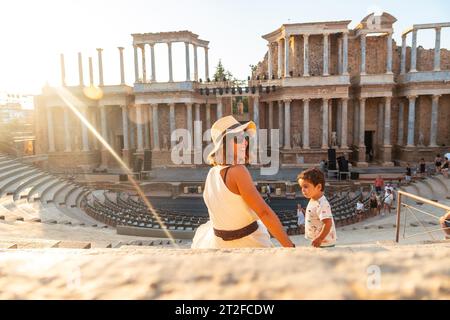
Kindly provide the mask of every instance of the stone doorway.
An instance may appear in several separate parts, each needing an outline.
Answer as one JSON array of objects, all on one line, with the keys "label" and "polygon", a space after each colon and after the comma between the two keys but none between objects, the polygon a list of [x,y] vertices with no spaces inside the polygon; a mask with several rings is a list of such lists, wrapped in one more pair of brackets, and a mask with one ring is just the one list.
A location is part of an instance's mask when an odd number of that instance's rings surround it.
[{"label": "stone doorway", "polygon": [[366,148],[366,162],[370,163],[375,161],[375,154],[374,141],[375,131],[365,131],[364,139],[364,143]]}]

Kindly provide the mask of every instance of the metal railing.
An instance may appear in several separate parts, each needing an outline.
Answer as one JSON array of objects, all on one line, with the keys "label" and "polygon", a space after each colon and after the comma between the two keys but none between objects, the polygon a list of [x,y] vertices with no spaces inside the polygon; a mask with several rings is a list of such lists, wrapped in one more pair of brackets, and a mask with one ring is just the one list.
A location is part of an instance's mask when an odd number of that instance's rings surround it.
[{"label": "metal railing", "polygon": [[[397,206],[396,235],[396,242],[399,243],[401,216],[401,209],[405,208],[414,216],[418,223],[422,226],[425,231],[420,233],[416,233],[408,237],[411,237],[425,234],[429,234],[433,240],[437,240],[432,235],[433,232],[441,231],[445,230],[441,227],[438,229],[430,230],[418,219],[413,210],[434,218],[439,222],[440,216],[433,215],[433,214],[424,210],[417,208],[412,205],[401,201],[405,198],[409,198],[418,202],[422,204],[426,204],[445,210],[446,212],[450,212],[450,207],[434,201],[400,190],[396,193],[398,194],[397,201]],[[404,227],[406,231],[406,223],[404,223]],[[406,212],[405,214],[405,222],[406,220]]]}]

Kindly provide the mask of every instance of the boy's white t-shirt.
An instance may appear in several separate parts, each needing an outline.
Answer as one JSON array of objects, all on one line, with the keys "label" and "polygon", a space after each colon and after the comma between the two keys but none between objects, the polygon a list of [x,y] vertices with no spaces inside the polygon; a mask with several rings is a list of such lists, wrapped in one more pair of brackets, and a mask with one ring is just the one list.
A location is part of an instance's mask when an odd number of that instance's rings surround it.
[{"label": "boy's white t-shirt", "polygon": [[326,236],[321,245],[322,246],[334,245],[337,239],[334,221],[332,214],[331,207],[328,201],[324,195],[316,201],[311,198],[306,209],[305,218],[305,238],[309,240],[314,240],[320,233],[324,224],[323,224],[322,220],[330,218],[332,219],[332,226],[328,235]]}]

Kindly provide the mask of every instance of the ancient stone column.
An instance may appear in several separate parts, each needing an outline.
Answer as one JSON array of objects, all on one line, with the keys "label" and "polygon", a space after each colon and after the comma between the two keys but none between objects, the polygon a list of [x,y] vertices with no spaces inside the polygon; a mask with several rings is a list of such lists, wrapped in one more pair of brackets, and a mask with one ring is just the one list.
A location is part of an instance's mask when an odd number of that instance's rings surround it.
[{"label": "ancient stone column", "polygon": [[98,63],[99,81],[99,86],[103,86],[104,85],[103,72],[102,53],[103,49],[101,48],[97,48],[98,54]]},{"label": "ancient stone column", "polygon": [[377,120],[378,120],[377,127],[377,142],[379,145],[383,145],[384,125],[384,110],[385,106],[383,103],[379,103],[378,105]]},{"label": "ancient stone column", "polygon": [[273,103],[274,105],[273,101],[269,101],[268,104],[268,129],[273,129]]},{"label": "ancient stone column", "polygon": [[192,103],[187,103],[186,106],[186,115],[187,129],[190,135],[190,145],[192,146],[193,133],[193,129],[192,110]]},{"label": "ancient stone column", "polygon": [[137,46],[135,45],[133,46],[134,50],[134,60],[135,78],[135,82],[136,84],[139,80],[139,72],[138,59],[138,55]]},{"label": "ancient stone column", "polygon": [[353,126],[353,144],[354,146],[358,146],[359,144],[359,100],[354,100],[354,116],[353,121],[354,119]]},{"label": "ancient stone column", "polygon": [[360,35],[361,51],[361,61],[360,72],[362,75],[366,74],[366,34],[362,34]]},{"label": "ancient stone column", "polygon": [[304,108],[303,115],[303,149],[310,149],[309,134],[309,105],[310,99],[304,99],[303,102],[303,110]]},{"label": "ancient stone column", "polygon": [[173,82],[173,78],[172,61],[172,43],[170,42],[167,43],[168,47],[168,52],[169,70],[169,82]]},{"label": "ancient stone column", "polygon": [[303,35],[304,39],[304,67],[303,76],[309,76],[309,38],[309,34],[305,34]]},{"label": "ancient stone column", "polygon": [[387,39],[387,64],[386,69],[388,74],[392,74],[392,33],[389,33]]},{"label": "ancient stone column", "polygon": [[89,82],[90,86],[93,86],[94,82],[93,73],[93,68],[92,57],[90,57],[88,58],[89,70]]},{"label": "ancient stone column", "polygon": [[281,78],[282,76],[282,39],[279,39],[277,43],[278,47],[278,78]]},{"label": "ancient stone column", "polygon": [[411,65],[410,72],[417,72],[416,66],[417,62],[417,30],[413,30],[412,35],[412,39],[411,58]]},{"label": "ancient stone column", "polygon": [[285,77],[290,77],[289,71],[290,65],[289,67],[290,44],[290,35],[286,35],[285,40]]},{"label": "ancient stone column", "polygon": [[64,128],[65,152],[71,152],[71,139],[70,139],[72,135],[70,131],[69,124],[69,116],[68,107],[65,107],[63,108],[64,112]]},{"label": "ancient stone column", "polygon": [[[337,145],[339,146],[341,145],[342,127],[342,101],[341,99],[337,99],[337,103],[336,122],[336,133]],[[332,126],[332,124],[331,123],[330,131],[333,131]],[[332,110],[330,110],[331,115],[332,114]]]},{"label": "ancient stone column", "polygon": [[323,100],[322,111],[322,149],[328,149],[329,147],[329,143],[328,139],[329,133],[329,122],[328,124],[329,118],[329,99],[324,98]]},{"label": "ancient stone column", "polygon": [[158,151],[160,150],[159,135],[159,128],[158,109],[158,104],[152,104],[152,115],[153,135],[153,149],[154,151]]},{"label": "ancient stone column", "polygon": [[205,79],[206,81],[209,77],[209,69],[208,52],[208,47],[204,47],[205,51]]},{"label": "ancient stone column", "polygon": [[171,148],[173,148],[176,141],[172,141],[172,139],[170,138],[172,134],[175,130],[176,129],[175,116],[175,103],[170,103],[169,106],[169,135]]},{"label": "ancient stone column", "polygon": [[359,117],[359,146],[361,147],[365,147],[365,104],[366,100],[365,98],[361,98],[360,100]]},{"label": "ancient stone column", "polygon": [[124,145],[124,150],[129,150],[129,141],[128,122],[128,113],[127,106],[123,106],[121,107],[122,111],[122,125]]},{"label": "ancient stone column", "polygon": [[401,101],[401,103],[399,103],[399,107],[398,126],[398,134],[397,145],[402,146],[403,144],[404,126],[404,105]]},{"label": "ancient stone column", "polygon": [[48,107],[46,108],[47,112],[47,122],[48,128],[47,127],[48,140],[48,152],[55,152],[55,144],[54,133],[53,118],[51,110],[52,109]]},{"label": "ancient stone column", "polygon": [[[90,151],[89,150],[88,129],[84,122],[80,120],[82,132],[82,151],[86,152]],[[84,107],[81,111],[82,115],[87,122],[88,120],[87,109],[85,108]]]},{"label": "ancient stone column", "polygon": [[279,142],[280,148],[283,144],[283,101],[280,100],[278,103],[278,118],[279,122],[278,126],[279,130]]},{"label": "ancient stone column", "polygon": [[271,44],[269,41],[268,48],[268,71],[269,79],[272,79],[273,74],[273,70],[272,55],[271,48]]},{"label": "ancient stone column", "polygon": [[197,49],[197,45],[193,45],[194,59],[194,81],[198,81],[198,62]]},{"label": "ancient stone column", "polygon": [[344,149],[348,149],[347,137],[348,135],[348,101],[347,97],[342,99],[341,110],[341,148]]},{"label": "ancient stone column", "polygon": [[156,77],[155,60],[154,43],[152,43],[150,44],[151,54],[151,81],[156,81]]},{"label": "ancient stone column", "polygon": [[65,75],[65,69],[64,54],[60,54],[60,58],[61,74],[61,84],[62,86],[66,86]]},{"label": "ancient stone column", "polygon": [[384,120],[384,146],[391,146],[391,97],[386,97],[385,100]]},{"label": "ancient stone column", "polygon": [[415,110],[416,96],[410,96],[408,97],[409,101],[408,120],[408,127],[407,146],[410,147],[414,147],[415,145],[414,141],[415,119]]},{"label": "ancient stone column", "polygon": [[401,74],[405,74],[406,72],[406,35],[402,35],[402,42],[401,59]]},{"label": "ancient stone column", "polygon": [[78,54],[78,61],[79,77],[79,86],[84,86],[83,71],[82,59],[82,55],[80,51]]},{"label": "ancient stone column", "polygon": [[211,105],[208,103],[207,102],[205,107],[206,115],[206,126],[205,124],[206,130],[207,130],[211,128]]},{"label": "ancient stone column", "polygon": [[327,34],[323,34],[323,74],[324,76],[328,76],[329,74],[329,34],[325,33]]},{"label": "ancient stone column", "polygon": [[291,138],[291,125],[290,127],[291,119],[291,111],[290,106],[291,100],[284,100],[285,106],[285,116],[284,137],[285,135],[284,142],[284,148],[287,149],[291,149],[290,136]]},{"label": "ancient stone column", "polygon": [[255,123],[258,130],[260,128],[259,119],[259,98],[258,96],[254,96],[253,99],[253,120]]},{"label": "ancient stone column", "polygon": [[220,119],[223,115],[223,111],[222,98],[218,97],[217,100],[218,100],[217,103],[217,119]]},{"label": "ancient stone column", "polygon": [[185,42],[185,52],[186,76],[186,81],[190,81],[190,58],[189,47],[189,43],[187,42]]},{"label": "ancient stone column", "polygon": [[[101,125],[102,137],[107,143],[108,141],[107,124],[106,110],[106,106],[100,106]],[[106,150],[105,146],[102,143],[102,150]]]},{"label": "ancient stone column", "polygon": [[125,84],[125,79],[124,62],[123,52],[124,48],[122,47],[118,47],[120,59],[120,70],[121,80],[120,84],[123,85]]},{"label": "ancient stone column", "polygon": [[439,101],[440,95],[433,95],[432,98],[432,107],[431,120],[430,143],[429,147],[437,147],[437,135],[438,123],[439,105]]},{"label": "ancient stone column", "polygon": [[141,51],[142,61],[142,78],[143,83],[145,83],[147,82],[146,75],[147,71],[146,70],[146,59],[145,48],[145,44],[142,44],[140,47]]},{"label": "ancient stone column", "polygon": [[339,38],[338,41],[338,74],[341,75],[343,71],[342,70],[342,38]]},{"label": "ancient stone column", "polygon": [[202,139],[202,132],[200,122],[201,121],[200,116],[200,104],[196,103],[195,106],[195,121],[194,130],[195,134],[194,145],[195,149],[197,150],[201,149]]},{"label": "ancient stone column", "polygon": [[436,33],[435,40],[434,59],[434,71],[439,71],[441,70],[440,65],[440,51],[441,33],[441,29],[442,28],[438,27],[434,29]]},{"label": "ancient stone column", "polygon": [[150,114],[149,110],[146,106],[142,106],[142,111],[141,109],[143,119],[144,131],[144,149],[147,149],[147,151],[150,147],[150,129],[149,125],[150,119]]},{"label": "ancient stone column", "polygon": [[348,75],[348,32],[344,32],[346,33],[343,33],[343,60],[342,67],[343,71],[342,74],[344,75]]},{"label": "ancient stone column", "polygon": [[136,105],[136,114],[137,134],[137,145],[138,143],[137,150],[138,152],[142,152],[144,148],[144,144],[143,135],[144,135],[143,130],[142,108],[141,105]]}]

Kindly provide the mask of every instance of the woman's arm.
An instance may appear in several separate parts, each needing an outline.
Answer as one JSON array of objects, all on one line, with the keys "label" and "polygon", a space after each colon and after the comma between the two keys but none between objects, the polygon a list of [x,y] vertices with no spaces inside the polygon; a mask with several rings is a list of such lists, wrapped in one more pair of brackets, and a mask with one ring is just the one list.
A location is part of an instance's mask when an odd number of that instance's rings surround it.
[{"label": "woman's arm", "polygon": [[246,167],[242,165],[234,166],[230,171],[229,174],[236,184],[240,194],[246,203],[258,216],[270,232],[280,243],[283,247],[294,247],[293,243],[289,238],[282,225],[278,217],[262,198],[255,187],[250,174]]}]

